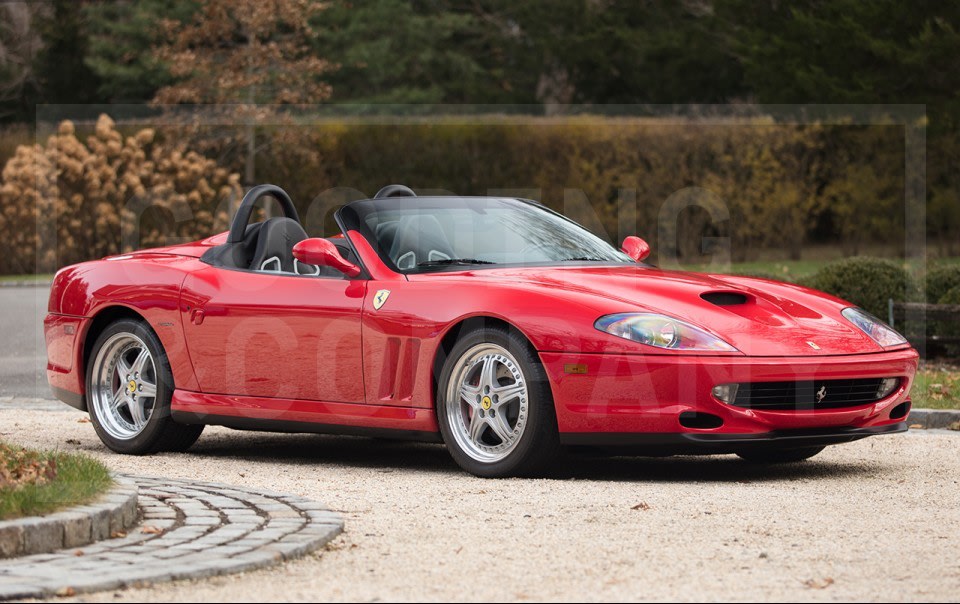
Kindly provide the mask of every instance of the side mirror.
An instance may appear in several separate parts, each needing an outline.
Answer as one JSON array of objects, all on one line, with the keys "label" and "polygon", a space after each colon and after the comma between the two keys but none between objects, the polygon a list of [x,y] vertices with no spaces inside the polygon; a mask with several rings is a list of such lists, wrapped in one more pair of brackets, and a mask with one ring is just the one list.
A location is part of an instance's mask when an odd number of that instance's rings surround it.
[{"label": "side mirror", "polygon": [[636,236],[627,236],[622,243],[621,250],[634,260],[640,262],[650,255],[651,249],[648,243],[644,240]]},{"label": "side mirror", "polygon": [[335,245],[326,239],[318,238],[309,238],[296,243],[292,250],[293,256],[300,262],[313,265],[331,267],[350,277],[356,277],[361,273],[361,269],[343,258]]}]

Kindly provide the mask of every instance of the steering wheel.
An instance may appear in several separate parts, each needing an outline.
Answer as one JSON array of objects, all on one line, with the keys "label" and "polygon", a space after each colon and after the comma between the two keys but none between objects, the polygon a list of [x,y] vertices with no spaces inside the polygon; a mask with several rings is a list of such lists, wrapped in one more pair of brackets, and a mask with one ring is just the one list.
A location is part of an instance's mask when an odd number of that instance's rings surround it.
[{"label": "steering wheel", "polygon": [[255,202],[264,196],[270,196],[279,201],[284,217],[293,219],[299,224],[300,220],[294,204],[288,194],[280,187],[270,184],[256,185],[246,193],[235,216],[226,243],[237,243],[243,241],[247,226],[254,209]]}]

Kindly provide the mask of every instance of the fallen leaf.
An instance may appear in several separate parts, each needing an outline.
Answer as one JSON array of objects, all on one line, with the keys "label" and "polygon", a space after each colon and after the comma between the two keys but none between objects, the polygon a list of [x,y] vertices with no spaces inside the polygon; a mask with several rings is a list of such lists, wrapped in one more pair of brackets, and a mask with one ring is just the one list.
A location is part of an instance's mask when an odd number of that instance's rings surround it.
[{"label": "fallen leaf", "polygon": [[925,427],[921,424],[913,424],[908,427],[911,429],[925,429]]},{"label": "fallen leaf", "polygon": [[651,507],[648,503],[644,502],[641,502],[631,507],[632,510],[635,510],[646,511],[651,509]]},{"label": "fallen leaf", "polygon": [[144,525],[146,526],[141,527],[140,532],[143,534],[159,534],[163,533],[163,529],[154,526],[148,525]]},{"label": "fallen leaf", "polygon": [[824,589],[835,583],[834,580],[835,579],[828,577],[821,580],[811,579],[804,581],[805,586],[811,589]]},{"label": "fallen leaf", "polygon": [[110,535],[111,540],[112,539],[123,538],[127,536],[127,532],[125,531],[113,531]]},{"label": "fallen leaf", "polygon": [[79,419],[78,418],[77,423],[90,423],[91,421],[90,419],[86,417],[83,417]]},{"label": "fallen leaf", "polygon": [[62,597],[73,597],[76,593],[74,588],[67,586],[69,587],[64,587],[60,589],[56,592],[56,595]]},{"label": "fallen leaf", "polygon": [[77,550],[74,552],[74,556],[80,557],[85,555],[84,551],[82,550]]}]

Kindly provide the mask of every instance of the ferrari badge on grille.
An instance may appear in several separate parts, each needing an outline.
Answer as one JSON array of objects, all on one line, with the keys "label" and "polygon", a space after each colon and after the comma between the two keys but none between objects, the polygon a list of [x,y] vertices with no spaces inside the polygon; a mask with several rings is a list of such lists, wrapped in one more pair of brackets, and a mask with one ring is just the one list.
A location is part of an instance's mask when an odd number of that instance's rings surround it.
[{"label": "ferrari badge on grille", "polygon": [[816,393],[816,402],[821,403],[825,399],[827,395],[827,391],[826,386],[822,386]]}]

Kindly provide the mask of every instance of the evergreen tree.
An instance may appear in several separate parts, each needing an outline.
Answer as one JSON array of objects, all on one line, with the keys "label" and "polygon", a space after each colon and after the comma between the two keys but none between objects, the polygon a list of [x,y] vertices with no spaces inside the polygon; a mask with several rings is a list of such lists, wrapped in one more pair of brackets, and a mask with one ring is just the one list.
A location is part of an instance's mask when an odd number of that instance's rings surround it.
[{"label": "evergreen tree", "polygon": [[334,90],[333,101],[386,103],[461,103],[506,102],[512,98],[502,70],[498,68],[491,43],[491,31],[482,24],[476,15],[445,0],[336,0],[315,18],[318,33],[317,46],[319,54],[338,64],[341,68],[329,78]]},{"label": "evergreen tree", "polygon": [[84,62],[89,43],[84,10],[85,2],[74,0],[52,0],[50,13],[39,21],[39,28],[43,41],[43,47],[36,59],[36,71],[42,98],[38,101],[49,104],[81,104],[94,103],[100,100],[97,93],[100,82],[98,77]]},{"label": "evergreen tree", "polygon": [[90,43],[85,63],[100,79],[98,94],[102,100],[112,102],[137,102],[151,100],[158,89],[173,82],[167,66],[153,55],[153,48],[160,40],[159,22],[165,19],[183,23],[188,21],[198,9],[198,0],[112,0],[85,5],[84,14],[89,25]]}]

